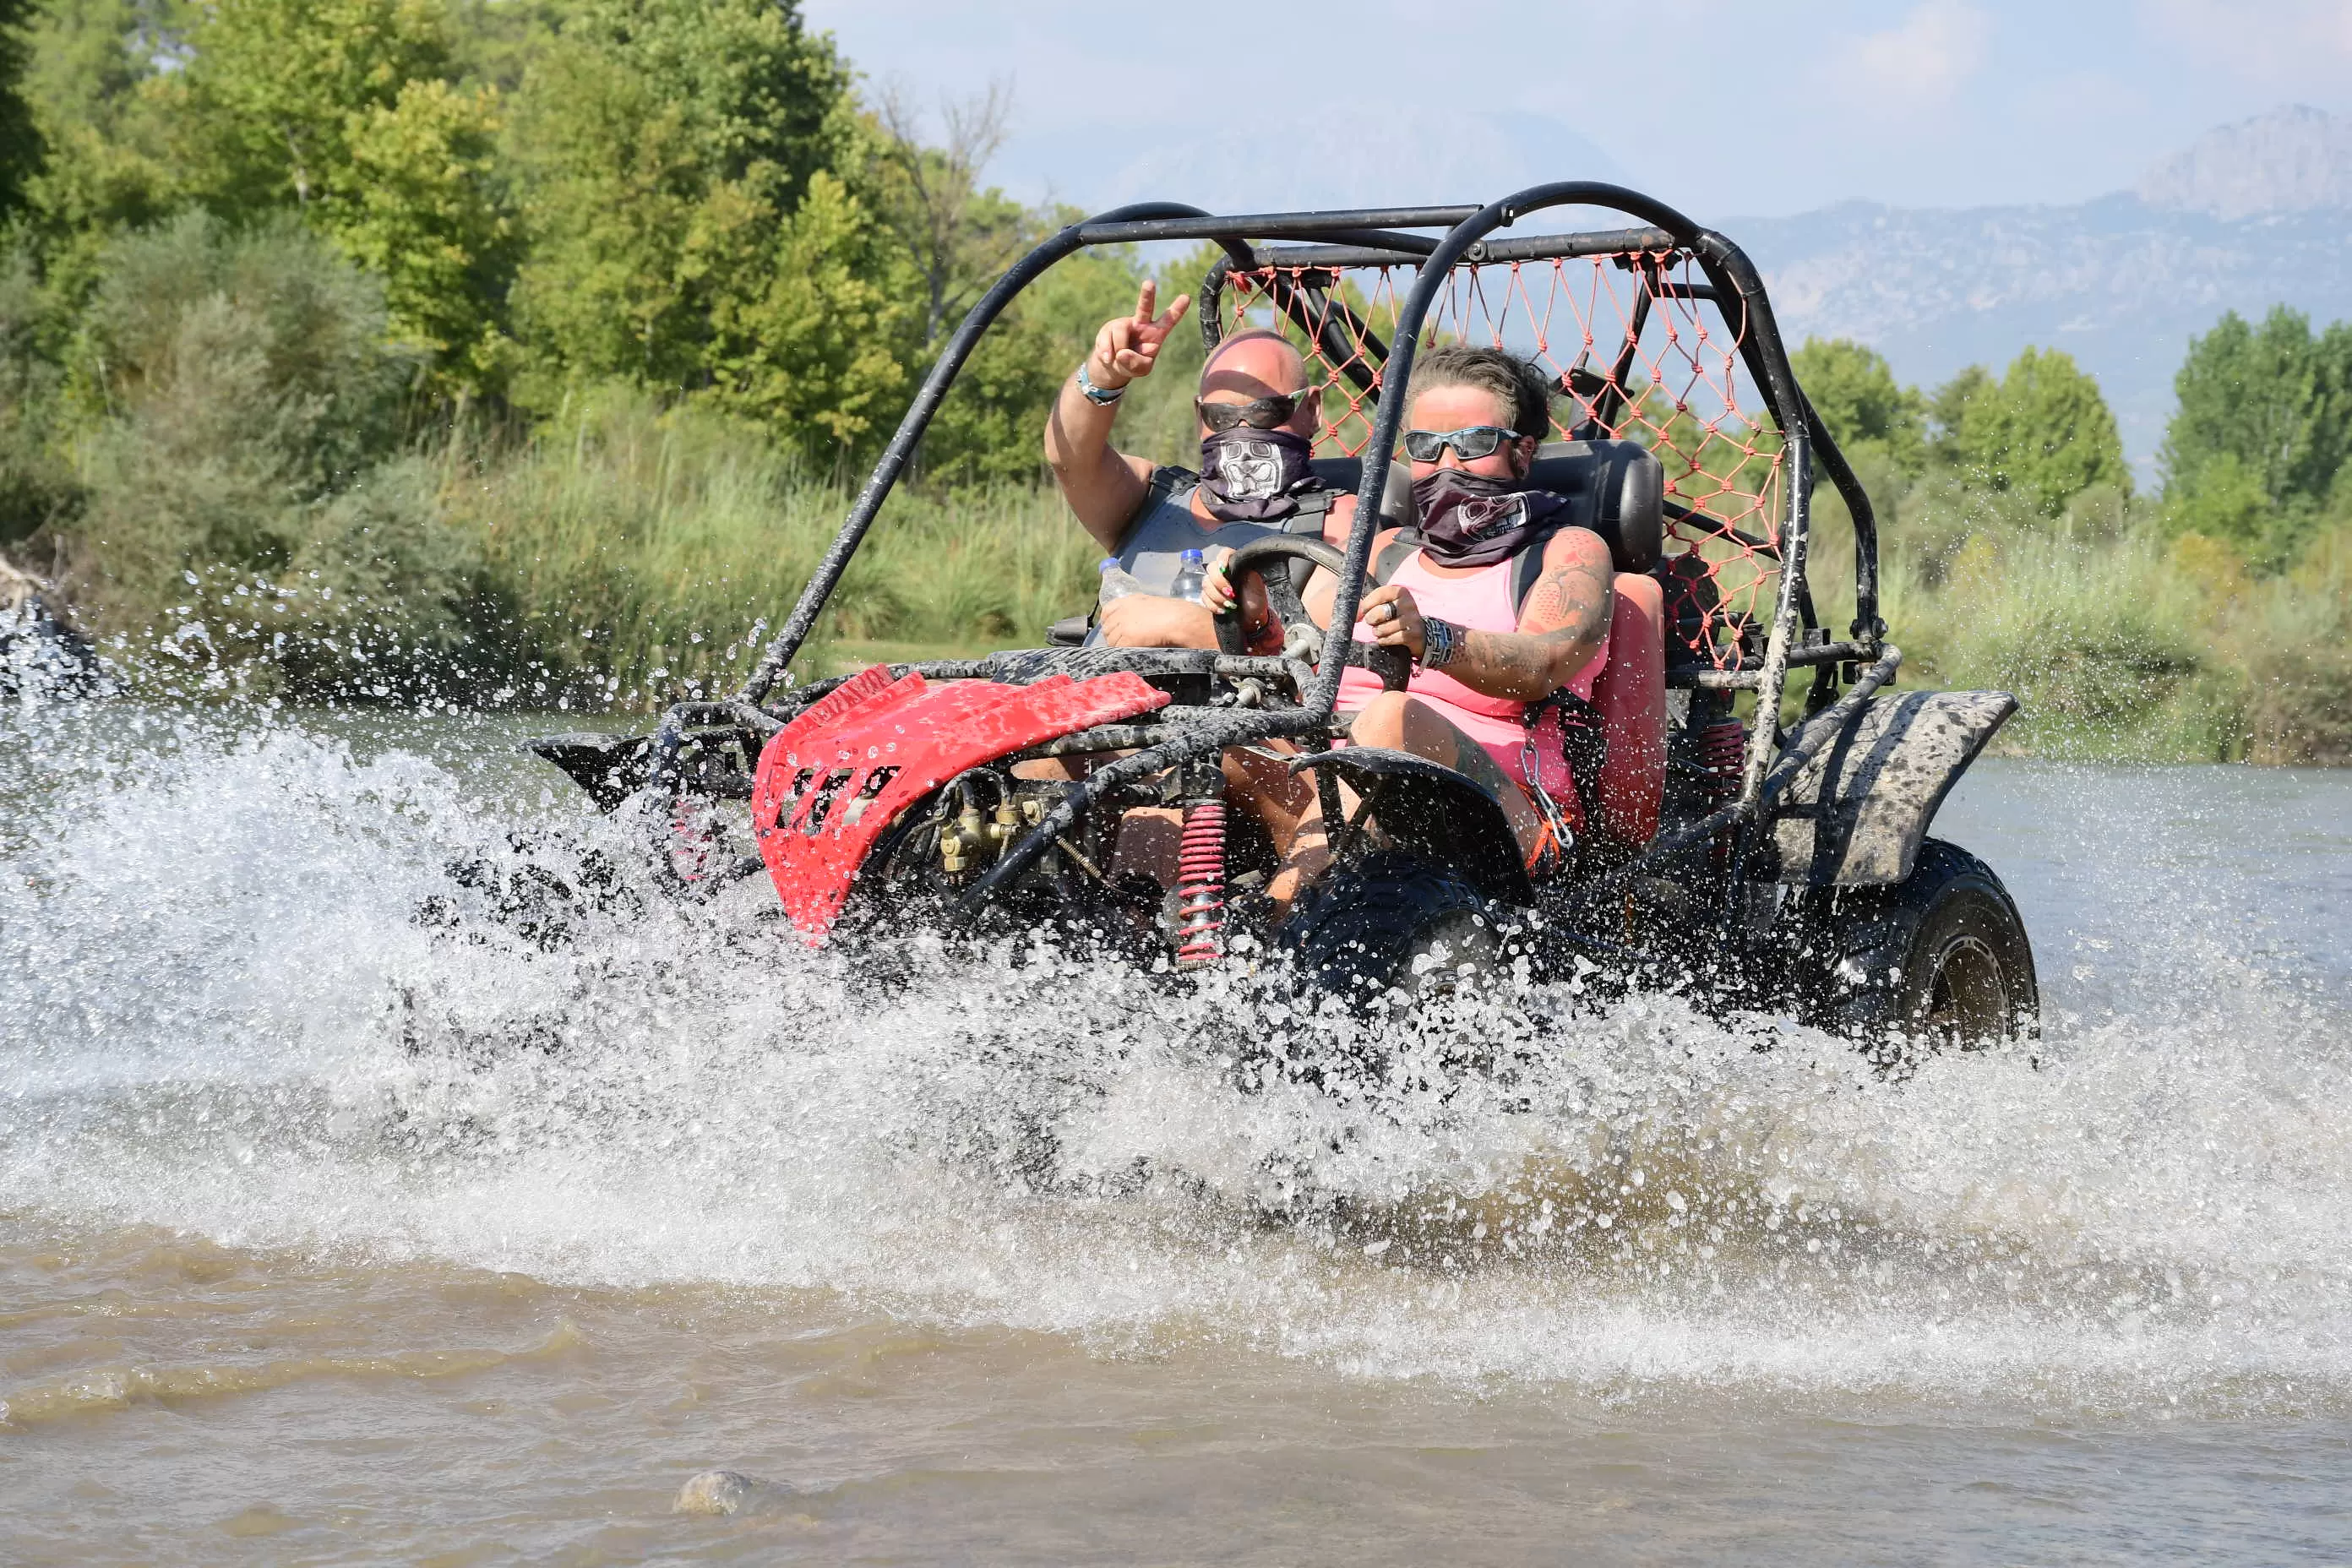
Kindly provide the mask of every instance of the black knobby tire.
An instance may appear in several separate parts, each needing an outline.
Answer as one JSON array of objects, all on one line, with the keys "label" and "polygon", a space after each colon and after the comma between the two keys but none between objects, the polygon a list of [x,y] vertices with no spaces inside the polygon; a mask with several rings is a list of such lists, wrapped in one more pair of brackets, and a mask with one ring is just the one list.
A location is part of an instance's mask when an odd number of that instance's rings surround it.
[{"label": "black knobby tire", "polygon": [[1278,934],[1277,943],[1307,978],[1331,991],[1369,1000],[1398,989],[1416,998],[1443,993],[1495,967],[1503,949],[1492,904],[1460,872],[1406,853],[1380,850],[1334,868],[1305,894]]},{"label": "black knobby tire", "polygon": [[2032,1040],[2039,1033],[2038,984],[2029,938],[2012,900],[1996,874],[1977,857],[1947,842],[1928,837],[1923,843],[1911,875],[1896,888],[1845,896],[1833,920],[1832,1026],[1873,1047],[1904,1056],[1919,1047],[1976,1049],[2010,1040]]}]

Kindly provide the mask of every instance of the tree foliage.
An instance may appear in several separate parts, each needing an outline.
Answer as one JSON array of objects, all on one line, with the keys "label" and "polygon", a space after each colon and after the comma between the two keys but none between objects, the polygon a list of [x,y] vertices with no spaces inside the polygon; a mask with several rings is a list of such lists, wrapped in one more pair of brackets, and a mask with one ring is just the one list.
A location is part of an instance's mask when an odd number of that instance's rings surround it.
[{"label": "tree foliage", "polygon": [[766,0],[580,0],[525,70],[509,148],[520,184],[529,249],[519,278],[518,319],[541,403],[573,381],[615,376],[651,388],[705,394],[748,414],[833,413],[821,426],[792,432],[814,455],[869,429],[868,405],[898,388],[903,371],[888,346],[890,298],[872,276],[877,250],[859,195],[839,175],[857,136],[845,69],[825,38],[807,34],[793,7]]},{"label": "tree foliage", "polygon": [[2338,322],[2315,335],[2305,316],[2281,306],[2254,327],[2232,311],[2192,344],[2175,382],[2179,402],[2161,452],[2168,511],[2177,526],[2231,542],[2266,560],[2282,562],[2327,508],[2352,457],[2352,322]]},{"label": "tree foliage", "polygon": [[2062,351],[2028,347],[1998,381],[1974,366],[1937,393],[1932,405],[1941,431],[1938,446],[1948,461],[1990,489],[2017,491],[2048,517],[2062,514],[2070,500],[2098,484],[2128,491],[2131,480],[2114,416],[2095,380]]},{"label": "tree foliage", "polygon": [[0,220],[14,216],[24,205],[27,184],[43,162],[43,142],[24,83],[31,47],[26,26],[32,9],[31,0],[0,0]]},{"label": "tree foliage", "polygon": [[[26,273],[12,341],[58,365],[118,239],[200,209],[237,231],[296,220],[381,285],[386,336],[421,378],[419,409],[474,397],[536,417],[605,381],[757,421],[820,470],[856,463],[878,446],[945,331],[1013,258],[1066,215],[1024,208],[980,180],[1006,122],[1008,89],[941,103],[935,146],[902,91],[861,104],[847,66],[784,0],[46,0],[28,29],[23,100],[48,157],[23,187],[29,212],[16,230]],[[991,334],[926,443],[918,470],[940,481],[1037,475],[1034,423],[1097,321],[1122,305],[1133,258],[1081,257],[1012,309]]]},{"label": "tree foliage", "polygon": [[26,210],[18,230],[39,251],[46,281],[68,300],[79,300],[94,284],[97,258],[117,234],[159,221],[174,207],[180,186],[173,103],[161,67],[180,58],[181,8],[176,0],[80,0],[43,5],[26,30],[30,54],[25,79],[26,95],[44,147],[44,162],[25,182]]},{"label": "tree foliage", "polygon": [[289,205],[353,262],[383,278],[391,331],[423,353],[448,385],[474,391],[497,374],[503,355],[499,318],[512,265],[511,227],[495,181],[494,149],[500,109],[494,87],[458,88],[446,7],[436,0],[220,0],[188,35],[192,57],[178,83],[190,186],[208,208],[236,220]]},{"label": "tree foliage", "polygon": [[1906,473],[1918,473],[1926,465],[1925,404],[1916,389],[1899,384],[1883,354],[1848,340],[1810,338],[1790,358],[1797,378],[1818,416],[1851,458],[1865,444],[1875,445]]}]

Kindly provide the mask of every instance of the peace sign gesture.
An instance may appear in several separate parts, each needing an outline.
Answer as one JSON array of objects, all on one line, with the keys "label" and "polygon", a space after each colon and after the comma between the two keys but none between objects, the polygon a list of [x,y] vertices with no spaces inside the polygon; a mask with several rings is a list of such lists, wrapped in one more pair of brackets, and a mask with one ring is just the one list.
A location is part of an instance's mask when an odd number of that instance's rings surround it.
[{"label": "peace sign gesture", "polygon": [[1108,321],[1099,331],[1090,358],[1088,379],[1108,392],[1150,374],[1162,344],[1190,310],[1191,296],[1180,294],[1166,310],[1156,314],[1157,280],[1148,279],[1141,282],[1134,315]]}]

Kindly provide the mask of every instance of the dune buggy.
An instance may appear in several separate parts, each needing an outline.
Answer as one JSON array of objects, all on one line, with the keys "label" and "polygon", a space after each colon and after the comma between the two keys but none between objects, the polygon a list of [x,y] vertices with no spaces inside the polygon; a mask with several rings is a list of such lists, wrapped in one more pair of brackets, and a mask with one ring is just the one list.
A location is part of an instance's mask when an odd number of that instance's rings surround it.
[{"label": "dune buggy", "polygon": [[[1314,979],[1389,996],[1431,984],[1469,984],[1511,944],[1547,964],[1700,984],[1858,1034],[1976,1042],[2032,1032],[2039,1011],[2032,954],[2013,903],[1990,868],[1927,831],[1948,791],[2016,706],[2006,692],[1889,692],[1901,658],[1879,616],[1877,544],[1870,499],[1798,385],[1758,271],[1735,244],[1645,195],[1602,183],[1541,184],[1485,205],[1218,216],[1167,203],[1129,206],[1065,229],[1020,261],[976,304],[940,355],[782,630],[734,696],[673,705],[649,737],[556,736],[532,744],[610,809],[628,803],[652,824],[657,877],[693,896],[765,869],[798,931],[815,942],[856,921],[987,921],[1087,931],[1176,968],[1247,962],[1283,949]],[[1196,289],[1208,342],[1246,323],[1290,333],[1325,392],[1316,471],[1359,503],[1345,550],[1300,535],[1263,540],[1238,552],[1235,577],[1258,576],[1289,635],[1280,655],[1246,652],[1237,622],[1221,624],[1219,650],[1049,646],[794,684],[784,677],[974,346],[1017,293],[1082,247],[1208,239],[1223,253]],[[1392,690],[1410,676],[1401,659],[1312,625],[1290,579],[1300,563],[1336,574],[1332,627],[1352,626],[1377,530],[1411,502],[1395,451],[1416,349],[1444,339],[1501,343],[1556,377],[1555,426],[1532,475],[1609,542],[1619,574],[1607,667],[1568,742],[1579,788],[1573,852],[1554,874],[1530,879],[1497,801],[1473,779],[1415,755],[1351,745],[1335,703],[1343,666],[1364,663]],[[1264,930],[1250,893],[1275,864],[1267,832],[1225,790],[1223,757],[1280,754],[1313,777],[1336,859],[1278,929]],[[1836,559],[1855,611],[1843,637],[1821,624],[1811,566],[1816,474],[1835,489],[1852,529]],[[1497,232],[1559,208],[1602,209],[1630,227],[1505,236]],[[1158,858],[1132,852],[1151,831],[1164,841]]]}]

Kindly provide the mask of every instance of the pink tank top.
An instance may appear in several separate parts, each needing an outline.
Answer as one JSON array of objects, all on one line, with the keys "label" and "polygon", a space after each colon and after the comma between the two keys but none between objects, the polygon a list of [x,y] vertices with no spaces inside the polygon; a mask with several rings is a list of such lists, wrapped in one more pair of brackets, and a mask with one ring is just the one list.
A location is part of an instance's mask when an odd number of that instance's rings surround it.
[{"label": "pink tank top", "polygon": [[[1517,607],[1512,597],[1513,561],[1507,560],[1466,574],[1440,576],[1427,569],[1425,555],[1417,551],[1399,566],[1389,581],[1410,590],[1423,616],[1442,618],[1464,628],[1507,634],[1517,630]],[[1441,670],[1414,672],[1407,690],[1481,744],[1509,776],[1525,784],[1528,730],[1523,721],[1527,703],[1477,692]],[[1575,796],[1561,747],[1556,715],[1547,714],[1537,733],[1536,752],[1546,792],[1565,804]],[[1363,708],[1381,689],[1378,676],[1353,665],[1343,671],[1337,706],[1343,712]],[[1602,647],[1569,683],[1569,689],[1587,700],[1608,655],[1605,637]],[[1353,635],[1362,642],[1373,641],[1370,629],[1360,623]]]}]

